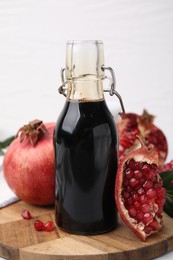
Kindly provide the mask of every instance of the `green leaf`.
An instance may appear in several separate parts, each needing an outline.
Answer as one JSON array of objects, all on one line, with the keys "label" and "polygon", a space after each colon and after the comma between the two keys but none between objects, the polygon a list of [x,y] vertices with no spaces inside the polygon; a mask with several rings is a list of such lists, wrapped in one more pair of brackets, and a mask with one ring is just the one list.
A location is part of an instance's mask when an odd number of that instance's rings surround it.
[{"label": "green leaf", "polygon": [[164,205],[164,209],[165,213],[167,213],[172,219],[173,217],[173,199],[169,198],[171,197],[166,196],[166,200]]},{"label": "green leaf", "polygon": [[163,186],[166,190],[166,200],[164,206],[164,210],[172,219],[173,217],[173,171],[166,171],[161,173],[160,172],[160,177],[161,177],[163,182]]},{"label": "green leaf", "polygon": [[160,172],[160,176],[162,179],[163,183],[163,187],[167,190],[173,190],[173,171],[166,171],[161,173]]},{"label": "green leaf", "polygon": [[4,153],[2,150],[2,149],[0,149],[0,156],[5,154]]},{"label": "green leaf", "polygon": [[0,149],[6,148],[6,147],[10,145],[10,144],[15,138],[15,136],[12,136],[8,138],[2,142],[0,142]]},{"label": "green leaf", "polygon": [[1,142],[0,143],[0,155],[4,155],[4,153],[3,149],[9,146],[11,142],[15,139],[15,136],[12,136],[8,138]]}]

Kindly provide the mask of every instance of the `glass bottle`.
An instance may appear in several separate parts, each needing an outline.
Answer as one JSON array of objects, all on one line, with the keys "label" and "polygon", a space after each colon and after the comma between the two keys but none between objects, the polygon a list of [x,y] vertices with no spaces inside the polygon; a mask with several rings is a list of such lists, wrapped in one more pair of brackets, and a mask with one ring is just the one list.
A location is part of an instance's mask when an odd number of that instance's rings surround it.
[{"label": "glass bottle", "polygon": [[[62,69],[62,78],[63,84],[59,89],[66,97],[66,101],[63,109],[57,121],[54,134],[54,142],[56,166],[56,171],[55,180],[56,184],[55,197],[55,217],[57,225],[67,232],[76,234],[89,235],[107,232],[113,229],[117,226],[117,211],[114,198],[115,179],[118,161],[118,149],[117,132],[115,122],[106,104],[103,91],[104,67],[104,62],[103,43],[100,41],[68,41],[66,49],[66,69]],[[64,80],[64,70],[66,73],[66,83]]]}]

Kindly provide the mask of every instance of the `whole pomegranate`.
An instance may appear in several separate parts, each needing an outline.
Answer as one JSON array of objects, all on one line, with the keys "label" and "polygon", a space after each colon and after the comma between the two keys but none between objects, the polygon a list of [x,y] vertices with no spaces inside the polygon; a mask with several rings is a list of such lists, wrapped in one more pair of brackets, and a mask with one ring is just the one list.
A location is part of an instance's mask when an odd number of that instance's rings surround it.
[{"label": "whole pomegranate", "polygon": [[127,113],[121,114],[121,119],[117,124],[118,131],[119,137],[119,155],[120,159],[133,148],[136,144],[135,145],[136,139],[136,135],[141,135],[144,137],[148,144],[153,144],[158,152],[159,154],[159,164],[161,167],[164,163],[167,156],[168,150],[168,145],[167,140],[162,130],[157,127],[154,123],[154,116],[149,114],[145,109],[142,114],[143,115],[139,115],[134,113]]},{"label": "whole pomegranate", "polygon": [[10,144],[4,157],[3,164],[3,173],[8,185],[19,198],[29,203],[37,205],[49,205],[54,204],[54,179],[55,167],[54,156],[53,139],[53,135],[55,123],[47,123],[43,124],[42,121],[36,119],[32,121],[20,128],[17,134],[16,139]]},{"label": "whole pomegranate", "polygon": [[170,160],[172,161],[165,163],[161,168],[160,166],[160,170],[159,168],[160,172],[166,172],[173,171],[173,160]]},{"label": "whole pomegranate", "polygon": [[141,143],[141,147],[128,153],[121,161],[118,168],[117,173],[115,187],[115,198],[118,210],[120,215],[123,220],[134,233],[143,241],[145,241],[147,237],[161,229],[162,225],[162,217],[163,207],[165,202],[166,192],[162,185],[163,185],[161,177],[159,176],[158,163],[158,154],[153,145],[145,146],[144,140],[140,137],[138,137]]}]

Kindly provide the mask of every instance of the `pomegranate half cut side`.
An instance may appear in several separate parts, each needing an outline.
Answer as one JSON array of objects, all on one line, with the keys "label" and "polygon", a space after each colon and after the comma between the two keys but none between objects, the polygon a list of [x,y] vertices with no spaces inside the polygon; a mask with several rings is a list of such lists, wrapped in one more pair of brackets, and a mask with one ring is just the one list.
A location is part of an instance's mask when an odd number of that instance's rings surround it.
[{"label": "pomegranate half cut side", "polygon": [[142,241],[146,241],[147,237],[154,233],[158,232],[162,226],[162,219],[163,205],[164,207],[166,193],[164,188],[161,186],[163,185],[162,180],[159,175],[158,164],[158,154],[153,145],[146,146],[142,137],[138,136],[136,137],[140,140],[141,147],[128,153],[121,161],[118,168],[115,186],[115,198],[118,210],[120,215],[122,219],[127,225]]}]

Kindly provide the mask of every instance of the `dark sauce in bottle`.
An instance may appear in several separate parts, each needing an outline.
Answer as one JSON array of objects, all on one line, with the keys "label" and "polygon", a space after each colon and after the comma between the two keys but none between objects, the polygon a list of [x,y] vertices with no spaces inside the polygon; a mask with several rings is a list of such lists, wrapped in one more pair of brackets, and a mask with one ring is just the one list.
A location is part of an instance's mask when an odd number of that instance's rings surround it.
[{"label": "dark sauce in bottle", "polygon": [[55,128],[54,137],[56,164],[56,185],[55,214],[56,223],[64,230],[71,233],[87,235],[88,234],[97,234],[107,232],[116,227],[117,223],[117,212],[115,204],[114,195],[115,178],[117,169],[117,133],[114,120],[108,109],[104,100],[98,101],[80,102],[67,100]]}]

